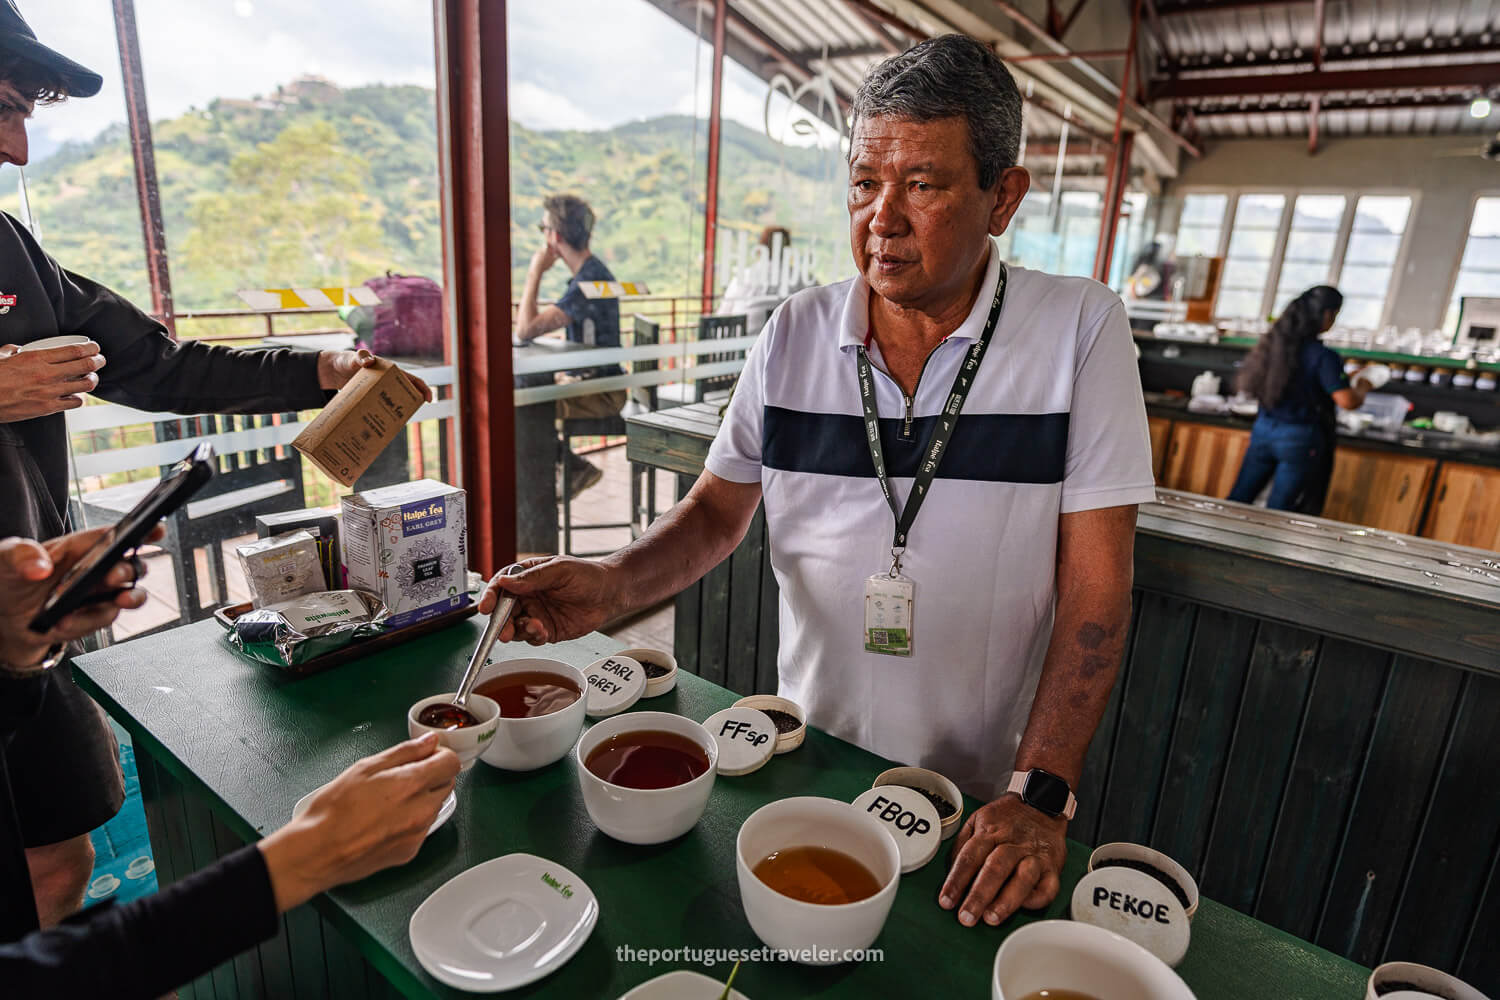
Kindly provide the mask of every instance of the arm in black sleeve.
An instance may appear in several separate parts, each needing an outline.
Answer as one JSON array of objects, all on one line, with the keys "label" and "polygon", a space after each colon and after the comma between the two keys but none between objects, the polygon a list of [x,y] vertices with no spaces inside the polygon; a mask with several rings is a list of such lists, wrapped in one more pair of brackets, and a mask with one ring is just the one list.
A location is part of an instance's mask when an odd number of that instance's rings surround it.
[{"label": "arm in black sleeve", "polygon": [[15,227],[56,315],[60,333],[86,335],[100,344],[106,361],[95,394],[107,400],[150,411],[252,413],[321,408],[331,396],[318,385],[315,353],[287,349],[247,351],[189,341],[173,342],[164,327],[112,290],[62,267],[39,247],[23,227]]},{"label": "arm in black sleeve", "polygon": [[229,855],[216,864],[152,895],[122,906],[82,914],[54,928],[34,932],[18,941],[0,944],[0,980],[6,996],[35,997],[107,996],[114,998],[156,998],[274,935],[279,921],[268,871],[259,848],[252,844]]}]

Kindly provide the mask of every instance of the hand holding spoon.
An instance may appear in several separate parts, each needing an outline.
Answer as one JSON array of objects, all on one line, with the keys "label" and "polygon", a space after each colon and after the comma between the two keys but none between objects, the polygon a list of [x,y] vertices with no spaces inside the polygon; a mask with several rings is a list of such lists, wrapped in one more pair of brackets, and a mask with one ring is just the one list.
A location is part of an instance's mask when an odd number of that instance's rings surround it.
[{"label": "hand holding spoon", "polygon": [[[469,695],[500,633],[515,605],[515,597],[503,593],[497,601],[481,638],[470,658],[452,704],[433,704],[424,709],[418,719],[421,724],[441,728],[461,728],[477,724],[478,720],[468,710]],[[522,572],[520,564],[512,564],[501,571],[500,575],[512,576]]]}]

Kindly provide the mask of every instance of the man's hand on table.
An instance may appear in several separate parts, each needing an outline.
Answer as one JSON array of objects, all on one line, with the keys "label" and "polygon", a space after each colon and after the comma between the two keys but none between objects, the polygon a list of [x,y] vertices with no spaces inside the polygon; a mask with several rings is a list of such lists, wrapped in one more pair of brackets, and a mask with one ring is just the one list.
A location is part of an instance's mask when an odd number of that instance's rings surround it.
[{"label": "man's hand on table", "polygon": [[[342,388],[360,369],[374,366],[378,358],[369,351],[362,349],[358,351],[319,351],[317,366],[319,386],[326,390],[337,390]],[[403,368],[404,373],[428,403],[434,400],[433,390],[421,379]]]},{"label": "man's hand on table", "polygon": [[515,576],[497,575],[491,579],[481,598],[478,609],[484,615],[491,614],[502,590],[516,596],[517,603],[499,637],[501,641],[524,640],[535,646],[580,637],[598,629],[610,620],[618,589],[612,580],[610,570],[602,563],[566,556],[532,558],[520,564],[526,571]]},{"label": "man's hand on table", "polygon": [[938,901],[945,910],[957,907],[960,923],[973,927],[981,917],[990,925],[998,925],[1020,908],[1038,909],[1053,901],[1060,888],[1060,874],[1066,858],[1066,819],[1050,817],[1021,801],[1018,796],[1007,794],[971,813],[956,837],[952,864]]},{"label": "man's hand on table", "polygon": [[325,890],[409,861],[416,855],[461,769],[457,755],[441,745],[433,732],[356,762],[315,794],[302,814],[260,842],[278,911],[283,913]]},{"label": "man's hand on table", "polygon": [[94,373],[106,365],[97,343],[90,341],[86,343],[33,351],[23,351],[15,344],[0,345],[0,422],[13,422],[31,419],[83,406],[82,396],[97,387],[100,378]]},{"label": "man's hand on table", "polygon": [[[0,590],[7,598],[0,610],[0,662],[12,668],[26,668],[43,662],[52,646],[77,640],[111,624],[121,611],[140,607],[148,597],[144,589],[126,589],[111,600],[89,605],[68,615],[46,634],[33,633],[28,625],[69,570],[112,529],[106,527],[66,535],[43,543],[14,537],[0,540]],[[146,573],[143,565],[138,562],[121,562],[110,570],[103,583],[106,590],[131,587]],[[159,525],[146,540],[151,542],[161,538],[165,530]]]}]

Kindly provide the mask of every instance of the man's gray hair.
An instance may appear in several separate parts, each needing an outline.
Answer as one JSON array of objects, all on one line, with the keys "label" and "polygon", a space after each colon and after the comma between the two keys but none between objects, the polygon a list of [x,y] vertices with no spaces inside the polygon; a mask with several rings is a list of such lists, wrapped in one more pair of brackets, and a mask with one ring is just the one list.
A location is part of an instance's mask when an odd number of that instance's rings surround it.
[{"label": "man's gray hair", "polygon": [[1022,126],[1022,100],[1012,75],[988,46],[966,35],[950,34],[926,40],[874,67],[863,80],[853,102],[850,119],[856,124],[862,119],[887,116],[919,122],[961,117],[967,121],[970,149],[977,163],[981,189],[992,188],[1004,170],[1017,164]]}]

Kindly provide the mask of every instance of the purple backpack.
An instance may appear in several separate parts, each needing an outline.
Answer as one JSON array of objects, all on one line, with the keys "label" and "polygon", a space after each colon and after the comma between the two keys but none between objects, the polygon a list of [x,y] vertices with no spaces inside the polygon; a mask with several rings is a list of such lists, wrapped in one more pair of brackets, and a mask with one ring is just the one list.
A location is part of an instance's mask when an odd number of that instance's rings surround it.
[{"label": "purple backpack", "polygon": [[384,276],[370,279],[363,283],[375,292],[381,300],[373,309],[373,323],[366,346],[378,355],[401,358],[429,358],[439,360],[443,357],[443,298],[441,286],[429,278],[388,273]]}]

